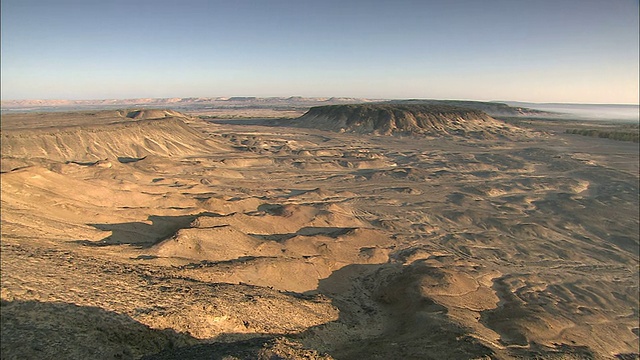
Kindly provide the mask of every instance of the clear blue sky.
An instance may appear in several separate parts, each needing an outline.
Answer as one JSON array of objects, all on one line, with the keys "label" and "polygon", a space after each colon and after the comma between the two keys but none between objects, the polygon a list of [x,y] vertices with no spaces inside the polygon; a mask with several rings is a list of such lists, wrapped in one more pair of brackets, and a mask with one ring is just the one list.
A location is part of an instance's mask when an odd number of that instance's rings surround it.
[{"label": "clear blue sky", "polygon": [[1,0],[1,42],[2,99],[89,99],[146,97],[281,96],[332,96],[382,98],[431,98],[596,103],[638,103],[639,91],[639,0],[422,0],[354,1],[256,0],[252,1],[140,0]]}]

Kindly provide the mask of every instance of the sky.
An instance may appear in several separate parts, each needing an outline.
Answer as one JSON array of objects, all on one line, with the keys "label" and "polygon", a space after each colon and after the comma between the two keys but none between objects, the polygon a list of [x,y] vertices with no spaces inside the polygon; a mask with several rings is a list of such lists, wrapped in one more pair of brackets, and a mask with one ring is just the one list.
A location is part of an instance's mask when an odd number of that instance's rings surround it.
[{"label": "sky", "polygon": [[252,96],[352,97],[382,99],[416,98],[588,103],[639,103],[639,0],[387,0],[289,0],[207,0],[1,0],[1,100],[34,99],[83,99]]}]

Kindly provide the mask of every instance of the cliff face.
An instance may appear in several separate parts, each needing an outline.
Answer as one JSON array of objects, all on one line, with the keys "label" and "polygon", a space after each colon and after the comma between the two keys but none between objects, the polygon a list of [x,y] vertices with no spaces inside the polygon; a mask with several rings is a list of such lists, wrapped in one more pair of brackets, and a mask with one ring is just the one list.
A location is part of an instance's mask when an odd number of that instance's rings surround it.
[{"label": "cliff face", "polygon": [[420,134],[436,136],[451,135],[481,137],[490,137],[494,135],[510,133],[512,127],[501,121],[494,119],[482,111],[445,105],[425,104],[360,104],[356,105],[338,105],[314,107],[296,121],[297,126],[344,132],[365,133],[384,135],[403,134]]}]

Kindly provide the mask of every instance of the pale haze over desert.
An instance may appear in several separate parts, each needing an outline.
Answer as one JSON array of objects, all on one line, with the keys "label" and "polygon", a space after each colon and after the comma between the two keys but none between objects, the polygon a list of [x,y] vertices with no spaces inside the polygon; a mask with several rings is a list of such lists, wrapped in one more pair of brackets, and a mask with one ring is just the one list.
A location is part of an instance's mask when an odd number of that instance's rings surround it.
[{"label": "pale haze over desert", "polygon": [[168,1],[1,1],[1,48],[0,358],[17,359],[638,359],[640,351],[639,50],[639,6],[637,1]]}]

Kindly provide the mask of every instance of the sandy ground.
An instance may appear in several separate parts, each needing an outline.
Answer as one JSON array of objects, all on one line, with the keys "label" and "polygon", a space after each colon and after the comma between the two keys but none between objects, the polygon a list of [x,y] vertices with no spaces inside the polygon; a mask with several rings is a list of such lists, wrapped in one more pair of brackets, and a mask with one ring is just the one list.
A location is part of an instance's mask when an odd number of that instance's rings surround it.
[{"label": "sandy ground", "polygon": [[7,115],[2,117],[1,348],[3,359],[43,358],[166,359],[212,358],[461,359],[495,358],[636,359],[638,352],[638,144],[568,135],[532,122],[523,136],[497,140],[438,137],[367,136],[239,121],[208,122],[167,112],[130,113],[113,111],[76,114]]}]

